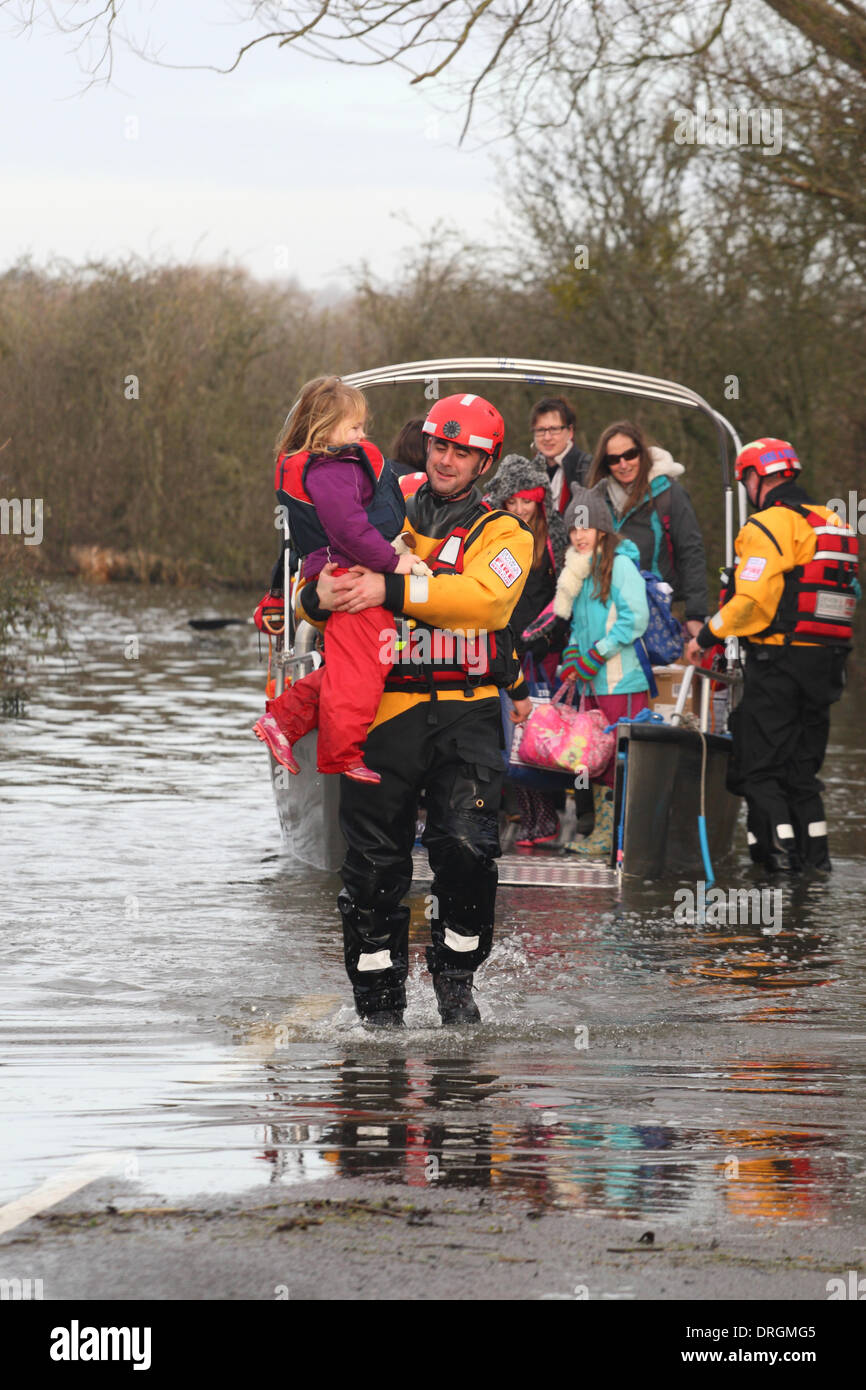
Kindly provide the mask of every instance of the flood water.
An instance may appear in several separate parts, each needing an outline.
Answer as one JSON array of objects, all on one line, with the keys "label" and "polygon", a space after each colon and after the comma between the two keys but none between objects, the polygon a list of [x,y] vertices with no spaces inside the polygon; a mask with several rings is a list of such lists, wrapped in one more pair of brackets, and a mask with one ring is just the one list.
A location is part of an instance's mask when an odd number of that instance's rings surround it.
[{"label": "flood water", "polygon": [[[422,1187],[493,1188],[517,1201],[629,1216],[679,1212],[710,1223],[729,1214],[757,1221],[861,1222],[866,1214],[866,1122],[863,1108],[866,838],[861,686],[837,710],[825,774],[835,870],[831,882],[785,885],[779,922],[700,927],[674,921],[676,882],[626,885],[622,891],[501,888],[495,951],[478,979],[482,1027],[442,1031],[423,961],[425,884],[413,899],[413,962],[405,1033],[371,1036],[357,1025],[344,972],[334,899],[340,881],[297,864],[280,843],[266,754],[249,730],[262,708],[264,677],[253,628],[195,636],[185,620],[208,613],[247,614],[258,596],[68,587],[72,659],[44,662],[27,719],[0,723],[2,844],[2,1166],[0,1203],[20,1196],[88,1154],[110,1151],[143,1200],[318,1181],[324,1194],[343,1176]],[[750,883],[742,830],[735,859],[717,870],[722,887]]]}]

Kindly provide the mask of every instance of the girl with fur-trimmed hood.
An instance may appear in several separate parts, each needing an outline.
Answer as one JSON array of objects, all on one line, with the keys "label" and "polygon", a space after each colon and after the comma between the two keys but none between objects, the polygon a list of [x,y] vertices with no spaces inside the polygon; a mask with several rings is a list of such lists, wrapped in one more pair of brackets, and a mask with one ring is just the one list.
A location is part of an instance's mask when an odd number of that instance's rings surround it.
[{"label": "girl with fur-trimmed hood", "polygon": [[[554,504],[546,469],[520,455],[508,455],[503,460],[484,500],[491,507],[505,509],[518,516],[533,531],[535,542],[532,567],[510,621],[520,659],[529,654],[542,666],[549,678],[554,675],[559,647],[551,644],[551,629],[532,642],[523,641],[523,630],[549,605],[555,594],[557,579],[564,564],[568,541],[564,523]],[[553,793],[527,782],[513,783],[521,817],[515,840],[516,845],[524,847],[554,843],[559,835],[559,822]],[[512,723],[520,722],[532,709],[528,700],[516,702],[508,712]],[[550,778],[540,771],[537,778],[539,784]],[[504,708],[509,697],[503,694]]]},{"label": "girl with fur-trimmed hood", "polygon": [[[602,488],[584,489],[575,484],[564,518],[569,532],[570,548],[557,587],[553,610],[558,620],[568,624],[568,641],[562,652],[561,679],[578,684],[581,696],[591,696],[610,723],[633,718],[649,705],[648,681],[636,647],[646,629],[648,621],[646,586],[637,566],[638,549],[628,540],[616,534]],[[613,791],[615,764],[614,758],[592,784],[595,822],[591,836],[570,842],[568,848],[583,856],[610,856],[613,831]]]}]

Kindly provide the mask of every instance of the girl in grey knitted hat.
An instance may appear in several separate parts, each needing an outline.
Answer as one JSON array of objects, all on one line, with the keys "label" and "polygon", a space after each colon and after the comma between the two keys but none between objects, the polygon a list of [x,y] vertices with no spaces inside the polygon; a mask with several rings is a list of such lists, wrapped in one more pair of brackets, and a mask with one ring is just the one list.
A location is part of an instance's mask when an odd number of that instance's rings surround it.
[{"label": "girl in grey knitted hat", "polygon": [[[528,655],[540,663],[547,660],[551,673],[555,669],[557,648],[551,649],[549,637],[543,636],[531,645],[523,641],[522,633],[551,602],[568,547],[566,528],[554,505],[546,468],[519,455],[511,454],[503,459],[484,500],[490,506],[510,510],[529,526],[535,537],[533,563],[522,594],[510,619],[518,654],[522,660]],[[512,783],[521,816],[514,843],[521,847],[553,843],[559,836],[559,823],[552,795],[540,785],[534,785],[530,774],[530,780]],[[529,711],[515,708],[503,692],[503,708],[507,728],[520,721]],[[539,772],[535,782],[550,781],[550,776]]]},{"label": "girl in grey knitted hat", "polygon": [[[557,588],[554,604],[555,615],[569,623],[569,639],[563,650],[562,679],[579,684],[581,693],[592,698],[612,725],[622,718],[631,719],[648,705],[648,682],[635,644],[641,639],[648,622],[646,587],[638,567],[639,551],[630,541],[617,535],[606,500],[599,488],[587,489],[574,486],[565,517],[571,546]],[[594,831],[586,840],[574,840],[566,847],[583,856],[608,858],[612,854],[614,760],[592,784],[595,819]]]},{"label": "girl in grey knitted hat", "polygon": [[563,519],[566,533],[569,536],[572,529],[592,529],[613,534],[616,530],[607,501],[605,484],[603,482],[590,489],[573,483],[571,490],[571,498],[566,508]]}]

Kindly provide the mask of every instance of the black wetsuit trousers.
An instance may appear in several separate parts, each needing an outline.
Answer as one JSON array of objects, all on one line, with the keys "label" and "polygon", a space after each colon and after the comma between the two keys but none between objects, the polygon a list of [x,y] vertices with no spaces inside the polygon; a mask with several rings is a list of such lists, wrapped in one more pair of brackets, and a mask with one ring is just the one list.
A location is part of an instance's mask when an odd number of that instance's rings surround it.
[{"label": "black wetsuit trousers", "polygon": [[818,776],[825,755],[830,725],[830,705],[840,698],[845,683],[846,648],[825,646],[767,646],[752,644],[746,654],[743,698],[731,718],[733,745],[728,774],[728,789],[746,798],[749,847],[753,861],[782,868],[781,855],[793,867],[803,864],[829,868],[825,813],[821,794],[824,788]]},{"label": "black wetsuit trousers", "polygon": [[492,944],[499,847],[498,816],[503,777],[500,700],[476,697],[422,702],[377,726],[366,738],[364,762],[382,776],[380,786],[340,779],[340,824],[348,848],[342,871],[344,887],[338,899],[343,925],[345,963],[360,1013],[404,1006],[408,956],[409,907],[402,903],[411,885],[418,797],[424,790],[427,824],[422,838],[434,875],[426,906],[432,941],[427,960],[432,971],[472,971],[488,957]]}]

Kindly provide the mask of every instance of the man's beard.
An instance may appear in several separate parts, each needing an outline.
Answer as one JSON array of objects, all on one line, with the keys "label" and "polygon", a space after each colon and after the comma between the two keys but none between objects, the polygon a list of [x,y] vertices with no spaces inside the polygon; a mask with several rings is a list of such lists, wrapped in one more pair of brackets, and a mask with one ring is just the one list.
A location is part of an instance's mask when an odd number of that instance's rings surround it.
[{"label": "man's beard", "polygon": [[430,481],[428,473],[428,480],[431,492],[438,501],[445,502],[458,499],[465,496],[473,488],[480,477],[485,466],[485,461],[483,458],[479,463],[476,471],[470,480],[458,490],[447,493],[443,493],[437,492]]}]

